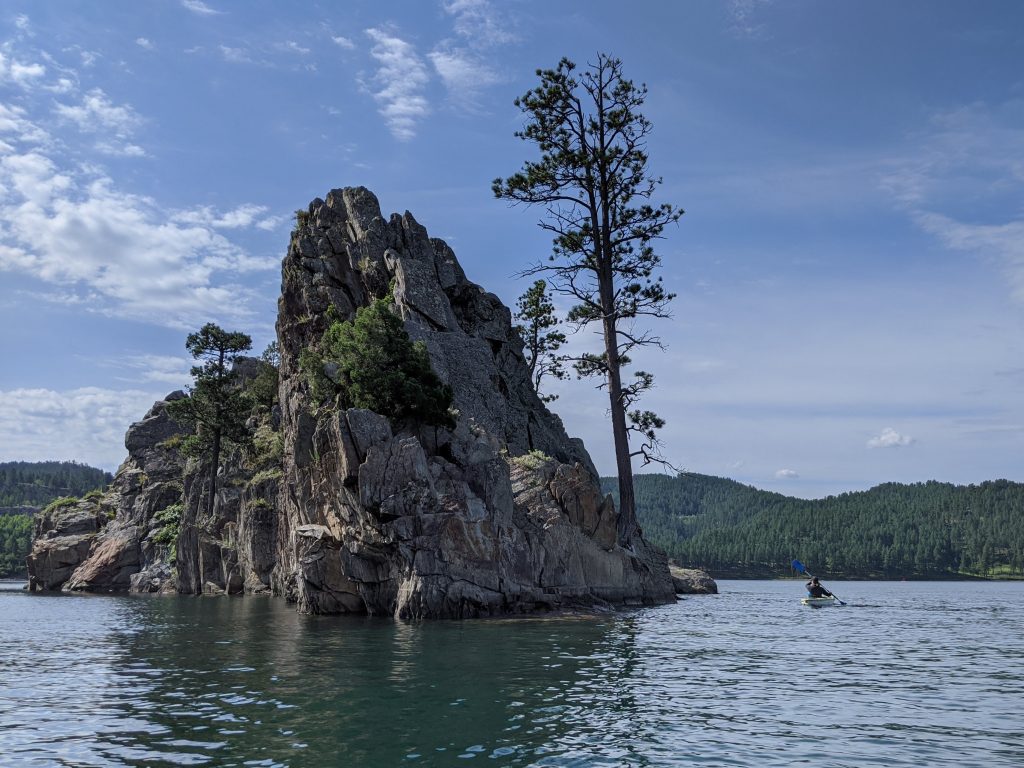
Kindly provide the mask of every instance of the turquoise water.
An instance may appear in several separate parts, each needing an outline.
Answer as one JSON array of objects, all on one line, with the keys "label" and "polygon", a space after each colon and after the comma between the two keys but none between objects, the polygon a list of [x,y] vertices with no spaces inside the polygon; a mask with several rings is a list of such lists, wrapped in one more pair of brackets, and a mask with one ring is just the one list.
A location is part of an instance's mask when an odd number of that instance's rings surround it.
[{"label": "turquoise water", "polygon": [[1022,766],[1024,760],[1024,583],[827,583],[851,606],[816,610],[799,605],[800,583],[723,581],[720,596],[687,597],[674,605],[603,617],[403,624],[384,620],[300,617],[281,601],[265,598],[39,596],[0,585],[0,766],[256,765],[261,766],[439,766],[475,764],[528,766]]}]

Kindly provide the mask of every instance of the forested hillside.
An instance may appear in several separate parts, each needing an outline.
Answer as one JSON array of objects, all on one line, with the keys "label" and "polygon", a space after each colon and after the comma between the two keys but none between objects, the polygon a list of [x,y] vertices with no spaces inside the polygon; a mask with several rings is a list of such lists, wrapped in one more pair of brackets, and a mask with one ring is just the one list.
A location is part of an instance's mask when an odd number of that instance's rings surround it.
[{"label": "forested hillside", "polygon": [[73,462],[0,462],[0,578],[22,576],[25,572],[25,561],[31,542],[32,519],[30,514],[60,497],[79,497],[92,490],[104,488],[111,480],[111,475],[105,471]]},{"label": "forested hillside", "polygon": [[[756,489],[725,479],[695,474],[677,476],[640,475],[635,478],[638,517],[646,535],[682,564],[702,566],[719,576],[777,576],[790,573],[791,559],[800,558],[812,571],[832,576],[945,578],[961,576],[1024,577],[1024,484],[1000,480],[965,486],[936,482],[881,485],[864,492],[848,493],[817,500],[798,499]],[[617,493],[616,480],[606,477],[602,482],[607,492]]]},{"label": "forested hillside", "polygon": [[14,462],[0,463],[0,507],[12,507],[25,506],[41,508],[58,496],[81,496],[91,490],[103,487],[113,479],[109,472],[74,462],[54,462]]}]

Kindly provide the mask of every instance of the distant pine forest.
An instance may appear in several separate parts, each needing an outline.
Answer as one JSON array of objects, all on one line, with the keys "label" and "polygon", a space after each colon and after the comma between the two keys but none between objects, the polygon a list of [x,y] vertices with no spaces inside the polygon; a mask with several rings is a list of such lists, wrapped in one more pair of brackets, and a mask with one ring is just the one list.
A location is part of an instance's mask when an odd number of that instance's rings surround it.
[{"label": "distant pine forest", "polygon": [[14,462],[0,463],[0,578],[23,577],[26,572],[25,559],[30,549],[32,534],[32,514],[57,498],[82,496],[92,490],[104,488],[113,477],[107,472],[77,462]]},{"label": "distant pine forest", "polygon": [[[858,578],[1024,578],[1024,484],[1000,480],[965,486],[936,482],[908,484],[888,483],[870,489],[814,500],[799,499],[756,489],[728,479],[690,473],[678,475],[636,475],[637,514],[645,535],[681,564],[703,567],[720,578],[770,578],[792,575],[791,561],[798,558],[816,575]],[[602,478],[604,491],[618,495],[617,478]]]}]

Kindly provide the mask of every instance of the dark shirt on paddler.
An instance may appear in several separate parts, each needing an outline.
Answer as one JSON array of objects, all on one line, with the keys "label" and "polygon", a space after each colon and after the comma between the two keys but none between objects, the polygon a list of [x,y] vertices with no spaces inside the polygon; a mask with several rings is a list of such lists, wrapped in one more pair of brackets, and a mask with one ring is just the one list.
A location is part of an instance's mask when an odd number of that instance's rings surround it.
[{"label": "dark shirt on paddler", "polygon": [[825,597],[832,597],[833,595],[821,585],[809,581],[806,585],[809,596],[814,598]]}]

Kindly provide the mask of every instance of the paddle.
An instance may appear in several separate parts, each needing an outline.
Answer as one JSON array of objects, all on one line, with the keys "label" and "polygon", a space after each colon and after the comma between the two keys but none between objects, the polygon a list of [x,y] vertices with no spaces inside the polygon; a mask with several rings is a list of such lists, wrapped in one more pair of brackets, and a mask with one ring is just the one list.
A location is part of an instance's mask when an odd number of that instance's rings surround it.
[{"label": "paddle", "polygon": [[[813,578],[813,576],[799,560],[794,559],[791,564],[793,568],[803,575]],[[832,597],[841,605],[845,605],[847,604],[832,593]]]}]

